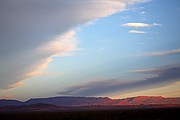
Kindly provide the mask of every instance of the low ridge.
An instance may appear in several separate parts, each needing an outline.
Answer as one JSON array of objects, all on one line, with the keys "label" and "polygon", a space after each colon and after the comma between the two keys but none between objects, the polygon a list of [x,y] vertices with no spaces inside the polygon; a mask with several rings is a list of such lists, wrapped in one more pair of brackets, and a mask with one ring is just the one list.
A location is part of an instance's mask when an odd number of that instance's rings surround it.
[{"label": "low ridge", "polygon": [[59,97],[41,98],[37,98],[28,100],[24,102],[22,102],[15,100],[0,100],[0,107],[5,106],[18,106],[25,105],[42,104],[47,104],[59,106],[75,107],[80,106],[110,106],[135,105],[147,105],[170,104],[175,104],[180,105],[180,97],[176,98],[165,98],[161,96],[136,96],[138,97],[133,97],[121,99],[111,99],[107,97]]}]

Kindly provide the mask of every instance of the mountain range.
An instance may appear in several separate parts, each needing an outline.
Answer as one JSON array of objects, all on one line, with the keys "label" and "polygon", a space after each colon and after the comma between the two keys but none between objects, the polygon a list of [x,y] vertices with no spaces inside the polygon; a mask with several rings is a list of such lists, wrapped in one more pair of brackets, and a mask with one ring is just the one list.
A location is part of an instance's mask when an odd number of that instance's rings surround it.
[{"label": "mountain range", "polygon": [[24,102],[19,101],[15,100],[6,100],[4,99],[0,100],[0,106],[14,106],[29,105],[41,103],[44,104],[49,104],[59,106],[80,106],[93,106],[97,105],[102,106],[111,106],[128,105],[140,105],[165,104],[179,104],[180,106],[180,97],[176,98],[165,98],[161,96],[136,96],[138,97],[133,97],[121,99],[111,99],[107,97],[59,97],[41,98],[36,98],[28,100]]},{"label": "mountain range", "polygon": [[60,97],[40,98],[36,98],[28,100],[23,102],[16,100],[3,100],[5,99],[0,100],[0,111],[8,111],[17,110],[33,111],[60,110],[72,110],[77,108],[82,110],[85,109],[89,110],[93,108],[94,109],[118,109],[137,108],[142,108],[149,107],[147,108],[162,107],[180,107],[180,97],[174,98],[166,98],[159,96],[140,96],[127,98],[121,99],[111,99],[107,97],[69,97],[65,96],[64,97]]}]

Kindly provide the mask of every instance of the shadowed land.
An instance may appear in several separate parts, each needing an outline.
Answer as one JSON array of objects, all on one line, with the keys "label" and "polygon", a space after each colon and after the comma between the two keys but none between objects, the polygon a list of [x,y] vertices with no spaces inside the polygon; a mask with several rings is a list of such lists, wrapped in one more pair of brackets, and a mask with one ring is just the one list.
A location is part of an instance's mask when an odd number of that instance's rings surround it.
[{"label": "shadowed land", "polygon": [[142,109],[116,110],[100,110],[82,111],[76,111],[72,112],[68,111],[54,112],[41,112],[17,113],[0,113],[0,119],[3,120],[179,120],[180,118],[180,108],[153,108],[151,109]]}]

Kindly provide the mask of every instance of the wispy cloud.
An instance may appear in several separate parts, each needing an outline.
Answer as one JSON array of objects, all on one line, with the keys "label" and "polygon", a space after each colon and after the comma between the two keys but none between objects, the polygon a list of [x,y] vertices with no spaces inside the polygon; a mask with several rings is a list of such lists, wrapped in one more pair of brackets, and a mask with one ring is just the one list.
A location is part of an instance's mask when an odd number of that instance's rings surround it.
[{"label": "wispy cloud", "polygon": [[64,57],[66,52],[68,56],[69,54],[68,55],[69,51],[76,50],[77,48],[76,49],[77,43],[78,43],[76,38],[75,37],[75,33],[76,35],[75,31],[71,30],[72,31],[69,31],[65,33],[64,34],[59,36],[52,40],[42,45],[38,48],[37,47],[37,51],[42,52],[44,52],[52,56],[61,56],[63,55]]},{"label": "wispy cloud", "polygon": [[150,27],[150,24],[143,23],[139,23],[136,22],[132,23],[128,23],[122,24],[122,26],[129,27],[137,27],[135,28],[140,27]]},{"label": "wispy cloud", "polygon": [[157,23],[153,23],[152,26],[163,26],[161,24]]},{"label": "wispy cloud", "polygon": [[139,13],[142,15],[147,14],[145,13],[147,12],[143,11]]},{"label": "wispy cloud", "polygon": [[150,68],[152,69],[147,69],[133,70],[127,72],[134,73],[147,73],[145,74],[157,73],[162,72],[163,69],[159,68]]},{"label": "wispy cloud", "polygon": [[129,33],[140,34],[145,34],[147,32],[143,31],[135,30],[130,30]]},{"label": "wispy cloud", "polygon": [[144,55],[147,56],[162,56],[171,55],[180,54],[180,49],[175,49],[166,51],[152,52],[145,52]]},{"label": "wispy cloud", "polygon": [[9,84],[7,88],[12,88],[22,86],[25,84],[21,81],[19,82],[14,83],[10,85]]},{"label": "wispy cloud", "polygon": [[157,26],[161,26],[161,24],[156,23],[150,24],[137,22],[132,22],[130,23],[126,23],[121,25],[121,26],[128,27],[142,28],[147,27]]},{"label": "wispy cloud", "polygon": [[0,84],[0,89],[8,88],[7,86],[13,87],[20,86],[19,82],[26,78],[41,74],[42,72],[50,61],[49,59],[53,56],[63,56],[68,55],[68,52],[76,50],[77,44],[75,37],[74,27],[91,22],[95,20],[115,13],[126,9],[127,4],[132,4],[138,2],[143,2],[146,0],[119,0],[121,1],[113,0],[102,0],[92,1],[80,0],[76,1],[74,0],[70,1],[64,0],[55,0],[53,3],[51,0],[41,1],[33,0],[24,2],[24,0],[15,0],[10,2],[2,1],[0,5],[1,10],[0,13],[1,21],[0,19],[0,24],[4,24],[0,29],[0,38],[1,42],[0,46],[1,50],[0,54],[1,58],[0,63],[0,77],[1,75]]},{"label": "wispy cloud", "polygon": [[179,81],[180,75],[180,66],[178,65],[169,65],[171,66],[167,66],[160,68],[158,68],[162,70],[158,72],[156,72],[156,70],[151,69],[153,70],[139,71],[142,72],[151,72],[157,75],[155,77],[147,78],[141,80],[126,82],[122,82],[122,80],[109,80],[92,82],[85,84],[80,85],[78,86],[74,86],[69,88],[68,87],[66,91],[62,91],[58,93],[62,95],[64,94],[67,95],[79,95],[86,96],[101,95],[107,93],[117,92],[122,93],[131,92],[129,91],[147,89],[149,86],[151,89],[152,85],[153,87],[161,85],[163,85],[176,82]]},{"label": "wispy cloud", "polygon": [[42,63],[37,65],[37,67],[35,64],[34,69],[33,67],[31,71],[26,73],[24,76],[25,78],[23,79],[27,78],[40,75],[43,74],[43,70],[47,67],[48,63],[52,61],[52,59],[50,58],[45,59],[43,62],[40,62]]}]

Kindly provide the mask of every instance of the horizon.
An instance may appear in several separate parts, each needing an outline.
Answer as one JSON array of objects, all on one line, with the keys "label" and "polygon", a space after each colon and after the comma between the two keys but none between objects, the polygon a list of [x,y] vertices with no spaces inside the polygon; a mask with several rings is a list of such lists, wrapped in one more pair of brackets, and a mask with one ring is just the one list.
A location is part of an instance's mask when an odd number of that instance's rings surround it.
[{"label": "horizon", "polygon": [[5,99],[4,98],[0,99],[1,100],[14,100],[22,102],[24,102],[35,99],[48,99],[51,98],[49,99],[54,98],[65,98],[63,97],[68,98],[107,98],[111,100],[119,100],[131,98],[135,98],[146,97],[152,98],[150,97],[161,98],[166,98],[164,99],[169,98],[180,98],[180,97],[176,97],[175,96],[173,97],[156,96],[133,96],[118,98],[114,98],[103,96],[94,97],[92,96],[55,96],[51,97],[40,97],[38,98],[38,97],[26,99],[27,100],[21,100],[9,98]]},{"label": "horizon", "polygon": [[113,99],[119,99],[137,96],[151,96],[176,97],[180,97],[180,30],[180,1],[176,0],[172,1],[168,0],[164,1],[150,0],[82,0],[75,1],[73,0],[48,0],[42,1],[30,0],[1,0],[0,9],[0,77],[0,99],[15,99],[21,101],[25,101],[32,98],[45,98],[59,96],[76,96],[99,97],[104,96]]}]

